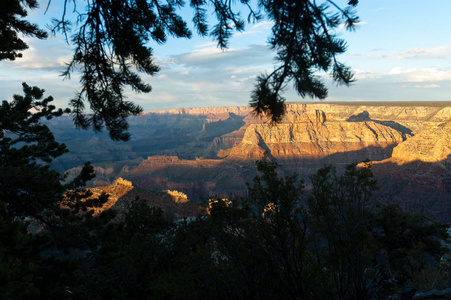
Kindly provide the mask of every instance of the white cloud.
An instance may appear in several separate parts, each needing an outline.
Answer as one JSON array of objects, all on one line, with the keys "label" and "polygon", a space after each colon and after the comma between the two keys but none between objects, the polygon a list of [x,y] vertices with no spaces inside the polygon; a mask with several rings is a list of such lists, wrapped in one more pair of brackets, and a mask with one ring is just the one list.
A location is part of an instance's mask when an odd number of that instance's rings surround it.
[{"label": "white cloud", "polygon": [[251,30],[261,27],[267,28],[271,28],[273,26],[274,22],[272,21],[263,21],[258,23],[257,23],[252,26],[251,29]]},{"label": "white cloud", "polygon": [[398,60],[403,59],[408,59],[412,58],[417,59],[423,59],[446,58],[451,58],[451,44],[446,46],[442,46],[428,49],[422,48],[417,47],[409,49],[405,51],[394,51],[389,54],[390,58]]},{"label": "white cloud", "polygon": [[233,67],[238,68],[242,66],[269,65],[273,64],[271,51],[267,46],[261,45],[251,45],[246,48],[230,48],[225,51],[221,50],[216,47],[207,47],[195,50],[191,52],[172,56],[169,59],[170,63],[174,65],[179,65],[192,68],[200,68],[214,70],[222,70],[227,67]]},{"label": "white cloud", "polygon": [[205,43],[198,45],[196,45],[195,48],[208,48],[217,47],[217,42],[207,42],[209,43]]},{"label": "white cloud", "polygon": [[410,68],[396,67],[391,69],[388,74],[399,81],[416,82],[423,82],[438,81],[451,80],[451,71],[439,69],[435,67],[421,68]]},{"label": "white cloud", "polygon": [[416,47],[408,49],[404,51],[399,51],[397,50],[386,53],[379,53],[375,56],[370,57],[368,58],[372,60],[387,59],[397,60],[410,59],[434,59],[451,58],[451,45],[445,45],[447,46],[442,46],[431,48],[424,48]]},{"label": "white cloud", "polygon": [[38,51],[34,48],[31,47],[25,51],[22,58],[19,58],[12,62],[5,62],[10,66],[8,67],[12,69],[45,70],[50,70],[63,71],[66,66],[66,62],[70,61],[70,56],[59,56],[45,55],[40,51]]},{"label": "white cloud", "polygon": [[428,85],[416,85],[413,87],[418,88],[440,88],[440,85],[434,84],[430,84]]},{"label": "white cloud", "polygon": [[6,62],[10,67],[11,69],[46,70],[51,70],[58,73],[64,70],[67,62],[71,61],[72,50],[62,41],[51,38],[47,40],[31,40],[29,37],[24,39],[28,44],[29,48],[22,52],[24,57],[19,58],[12,62]]},{"label": "white cloud", "polygon": [[234,33],[234,37],[238,37],[256,35],[268,34],[270,29],[274,24],[274,22],[272,21],[263,21],[257,23],[253,25],[248,29],[245,30],[245,31]]},{"label": "white cloud", "polygon": [[359,80],[366,79],[375,79],[380,78],[384,75],[378,73],[367,71],[366,71],[359,69],[353,69],[355,79]]}]

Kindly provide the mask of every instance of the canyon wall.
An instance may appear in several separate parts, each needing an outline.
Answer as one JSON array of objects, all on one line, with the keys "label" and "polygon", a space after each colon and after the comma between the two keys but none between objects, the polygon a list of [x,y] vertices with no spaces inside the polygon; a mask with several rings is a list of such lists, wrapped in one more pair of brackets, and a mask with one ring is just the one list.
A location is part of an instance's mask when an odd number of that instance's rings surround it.
[{"label": "canyon wall", "polygon": [[[189,198],[196,199],[213,195],[242,197],[246,196],[246,182],[250,182],[255,174],[254,161],[266,155],[279,161],[282,174],[298,173],[305,180],[307,192],[311,187],[308,183],[308,177],[325,164],[332,163],[340,168],[349,163],[358,162],[368,158],[374,162],[374,170],[381,187],[375,199],[382,202],[398,202],[407,210],[417,211],[421,209],[437,219],[451,221],[447,214],[451,209],[451,180],[450,165],[447,160],[451,152],[450,142],[451,128],[449,121],[451,110],[451,102],[417,103],[399,103],[290,103],[286,104],[287,112],[280,124],[274,125],[267,124],[249,115],[245,116],[243,127],[215,138],[210,144],[209,148],[212,155],[210,159],[184,160],[171,158],[171,163],[164,163],[159,159],[149,157],[138,167],[129,173],[130,178],[147,188],[174,188],[187,193]],[[176,113],[193,114],[197,113],[208,114],[208,109],[188,111],[180,110]]]},{"label": "canyon wall", "polygon": [[249,114],[252,109],[248,106],[239,106],[237,107],[215,107],[193,108],[182,108],[167,110],[160,110],[152,111],[151,113],[159,114],[180,115],[194,115],[198,116],[199,115],[210,116],[210,117],[214,116],[218,116],[231,113],[241,116],[244,116]]},{"label": "canyon wall", "polygon": [[306,191],[310,189],[309,176],[325,164],[334,164],[340,169],[347,164],[368,159],[373,160],[375,175],[380,184],[380,190],[375,197],[376,201],[401,203],[406,210],[423,211],[437,219],[451,222],[451,161],[447,159],[451,153],[451,102],[378,102],[356,103],[287,103],[285,116],[279,125],[264,124],[263,119],[253,117],[249,107],[199,108],[155,111],[130,118],[130,130],[133,139],[125,146],[105,141],[104,149],[100,149],[102,141],[96,141],[96,147],[82,150],[83,157],[89,156],[90,151],[100,157],[120,157],[120,161],[94,162],[99,175],[97,183],[111,184],[117,176],[121,176],[143,190],[175,190],[185,193],[190,200],[201,202],[213,195],[224,197],[246,197],[247,185],[256,174],[255,161],[266,155],[271,158],[276,158],[281,166],[280,171],[283,176],[297,172],[306,183]]},{"label": "canyon wall", "polygon": [[406,103],[394,103],[390,105],[386,103],[376,103],[372,105],[344,104],[286,104],[287,112],[281,123],[276,126],[268,124],[251,124],[247,127],[241,143],[229,150],[229,158],[242,159],[254,159],[260,157],[265,151],[272,156],[279,159],[321,159],[334,154],[360,152],[368,158],[377,161],[392,157],[392,149],[395,148],[394,159],[406,162],[417,160],[429,162],[443,160],[451,153],[447,140],[450,136],[448,123],[451,115],[451,108],[448,102],[435,102],[433,103]]}]

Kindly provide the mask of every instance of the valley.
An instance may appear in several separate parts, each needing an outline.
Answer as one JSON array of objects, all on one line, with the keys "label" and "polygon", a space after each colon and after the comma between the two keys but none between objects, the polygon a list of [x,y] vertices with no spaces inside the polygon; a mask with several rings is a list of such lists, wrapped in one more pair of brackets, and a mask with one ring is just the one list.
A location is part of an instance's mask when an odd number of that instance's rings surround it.
[{"label": "valley", "polygon": [[451,102],[339,102],[333,103],[317,102],[313,103],[286,103],[287,113],[280,124],[272,125],[252,116],[250,107],[229,107],[181,109],[151,112],[129,118],[131,141],[126,143],[112,142],[106,134],[101,133],[96,135],[89,131],[76,131],[69,116],[64,116],[49,123],[58,141],[64,142],[71,151],[54,162],[52,167],[59,171],[75,175],[85,161],[92,161],[98,176],[89,184],[93,187],[112,185],[119,176],[131,182],[136,189],[159,192],[166,190],[175,190],[186,194],[188,199],[196,203],[204,203],[209,196],[236,198],[246,197],[246,182],[250,182],[256,174],[255,161],[266,155],[279,161],[281,175],[298,173],[305,183],[307,194],[310,188],[308,177],[325,164],[333,164],[339,169],[350,163],[359,162],[368,158],[372,161],[375,175],[380,187],[374,200],[386,203],[397,202],[406,210],[412,212],[423,212],[437,220],[451,223],[451,142]]}]

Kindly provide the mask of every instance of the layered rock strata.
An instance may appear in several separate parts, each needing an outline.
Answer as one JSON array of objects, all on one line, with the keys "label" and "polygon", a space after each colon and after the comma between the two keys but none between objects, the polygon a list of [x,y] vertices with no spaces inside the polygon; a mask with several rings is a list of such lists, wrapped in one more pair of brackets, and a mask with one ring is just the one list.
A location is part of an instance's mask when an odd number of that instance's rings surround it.
[{"label": "layered rock strata", "polygon": [[[293,123],[285,123],[272,127],[265,124],[251,125],[247,130],[240,145],[233,148],[230,152],[229,158],[240,159],[260,159],[265,151],[272,156],[278,159],[320,159],[333,154],[357,151],[368,149],[367,154],[371,160],[380,160],[391,154],[391,149],[406,139],[405,135],[394,129],[371,121],[361,122],[329,122],[316,119],[314,120],[307,119]],[[372,148],[381,149],[381,151],[373,151]]]},{"label": "layered rock strata", "polygon": [[451,143],[450,139],[451,135],[451,122],[445,122],[443,123],[435,124],[424,130],[403,143],[394,148],[392,158],[403,163],[415,161],[432,162],[447,162],[451,152]]},{"label": "layered rock strata", "polygon": [[[286,114],[279,125],[264,124],[263,120],[251,116],[249,107],[182,109],[155,112],[130,118],[131,131],[140,128],[131,144],[133,149],[139,149],[143,161],[136,167],[121,168],[121,176],[132,181],[136,188],[162,190],[176,190],[186,194],[188,199],[200,201],[214,195],[232,198],[246,196],[246,182],[251,182],[256,173],[254,162],[265,154],[278,159],[281,166],[281,175],[297,173],[306,181],[308,190],[309,176],[326,163],[340,166],[370,158],[374,163],[374,169],[380,188],[375,200],[386,202],[395,201],[401,203],[406,210],[418,211],[422,210],[439,220],[451,221],[451,161],[447,161],[451,153],[451,127],[450,123],[451,102],[369,102],[365,103],[286,103]],[[104,177],[113,175],[108,172],[113,169],[105,167]]]}]

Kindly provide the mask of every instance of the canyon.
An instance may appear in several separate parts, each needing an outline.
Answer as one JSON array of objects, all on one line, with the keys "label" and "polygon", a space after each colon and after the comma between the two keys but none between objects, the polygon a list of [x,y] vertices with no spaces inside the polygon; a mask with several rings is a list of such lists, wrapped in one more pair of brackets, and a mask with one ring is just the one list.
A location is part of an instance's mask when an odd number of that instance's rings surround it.
[{"label": "canyon", "polygon": [[306,192],[310,191],[309,176],[325,164],[333,164],[340,170],[347,164],[360,162],[366,159],[372,160],[375,175],[380,187],[374,197],[375,201],[386,203],[397,202],[406,210],[412,212],[424,212],[435,220],[451,223],[451,142],[451,126],[450,122],[451,102],[339,102],[333,103],[314,102],[310,103],[286,103],[286,115],[278,125],[264,123],[265,119],[253,117],[250,107],[186,108],[151,112],[129,118],[131,141],[127,143],[111,142],[105,134],[94,135],[88,131],[75,131],[68,115],[48,123],[58,141],[65,143],[71,151],[53,163],[52,167],[61,172],[67,171],[70,177],[77,173],[84,162],[89,160],[94,164],[97,175],[96,179],[90,183],[92,187],[115,185],[119,176],[131,182],[135,190],[160,192],[166,190],[175,190],[186,194],[190,202],[204,203],[209,196],[233,198],[246,197],[247,185],[256,174],[255,161],[265,156],[276,159],[280,165],[281,176],[297,173],[304,182]]}]

